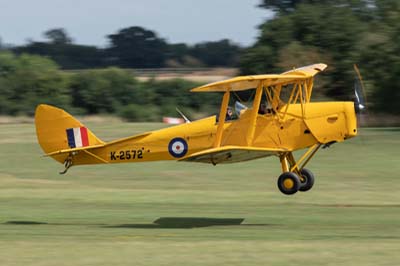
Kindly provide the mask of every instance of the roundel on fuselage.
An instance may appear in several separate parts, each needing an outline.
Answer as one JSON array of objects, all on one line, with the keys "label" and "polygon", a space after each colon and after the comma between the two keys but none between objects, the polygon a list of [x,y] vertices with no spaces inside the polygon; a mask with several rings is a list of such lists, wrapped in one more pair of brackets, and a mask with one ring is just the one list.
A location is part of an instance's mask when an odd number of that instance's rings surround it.
[{"label": "roundel on fuselage", "polygon": [[180,137],[176,138],[175,138],[170,141],[168,146],[168,150],[171,155],[176,158],[180,158],[186,155],[186,154],[188,150],[188,145],[186,141],[182,138],[178,138]]}]

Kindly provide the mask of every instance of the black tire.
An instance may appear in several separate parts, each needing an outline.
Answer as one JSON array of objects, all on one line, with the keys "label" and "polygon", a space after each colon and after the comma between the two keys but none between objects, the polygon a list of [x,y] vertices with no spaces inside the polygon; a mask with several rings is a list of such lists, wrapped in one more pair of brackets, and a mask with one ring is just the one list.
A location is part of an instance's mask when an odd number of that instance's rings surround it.
[{"label": "black tire", "polygon": [[291,195],[296,193],[299,189],[301,185],[300,179],[295,173],[291,172],[283,172],[279,177],[277,183],[279,189],[283,194],[287,195]]},{"label": "black tire", "polygon": [[313,173],[309,170],[305,168],[304,167],[301,171],[302,178],[305,180],[302,182],[301,183],[299,190],[300,191],[304,192],[309,190],[313,187],[315,180]]}]

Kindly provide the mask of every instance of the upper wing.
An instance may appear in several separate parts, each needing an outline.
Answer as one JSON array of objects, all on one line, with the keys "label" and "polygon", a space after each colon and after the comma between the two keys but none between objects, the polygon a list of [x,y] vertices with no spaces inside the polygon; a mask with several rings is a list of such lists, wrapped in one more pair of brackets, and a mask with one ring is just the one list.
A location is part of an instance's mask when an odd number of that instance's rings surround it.
[{"label": "upper wing", "polygon": [[225,147],[214,148],[208,149],[191,155],[187,157],[180,160],[181,161],[199,162],[206,163],[211,163],[215,165],[222,163],[231,163],[251,160],[278,154],[281,152],[285,152],[287,150],[272,148],[257,148],[253,147],[233,146],[223,146]]},{"label": "upper wing", "polygon": [[231,91],[238,91],[256,88],[260,82],[264,82],[266,86],[270,86],[282,84],[282,85],[294,83],[306,79],[311,78],[319,72],[324,70],[328,66],[324,64],[315,64],[313,65],[307,66],[288,71],[281,74],[267,74],[263,75],[241,76],[221,81],[211,83],[195,88],[190,91],[195,92],[223,92],[228,90]]},{"label": "upper wing", "polygon": [[310,77],[312,77],[316,75],[318,73],[325,70],[327,66],[326,64],[320,63],[318,64],[316,64],[305,66],[284,72],[282,75],[302,75]]}]

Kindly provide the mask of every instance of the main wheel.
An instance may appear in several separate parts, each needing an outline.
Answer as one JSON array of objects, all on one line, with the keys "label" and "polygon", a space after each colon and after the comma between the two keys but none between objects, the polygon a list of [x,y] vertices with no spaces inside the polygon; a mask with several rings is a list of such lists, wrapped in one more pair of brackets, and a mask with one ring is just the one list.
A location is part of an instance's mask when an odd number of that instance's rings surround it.
[{"label": "main wheel", "polygon": [[291,172],[283,172],[279,177],[277,183],[279,189],[282,193],[287,195],[291,195],[297,192],[299,189],[301,185],[300,179],[295,173]]},{"label": "main wheel", "polygon": [[309,170],[305,168],[304,167],[301,171],[302,178],[305,180],[301,182],[301,184],[299,190],[303,192],[310,190],[313,187],[315,179],[313,173]]}]

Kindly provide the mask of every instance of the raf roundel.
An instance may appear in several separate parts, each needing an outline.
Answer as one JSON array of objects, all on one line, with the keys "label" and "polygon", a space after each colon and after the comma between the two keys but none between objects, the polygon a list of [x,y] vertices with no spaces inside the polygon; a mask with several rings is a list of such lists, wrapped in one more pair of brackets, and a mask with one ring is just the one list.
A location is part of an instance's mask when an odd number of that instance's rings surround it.
[{"label": "raf roundel", "polygon": [[180,158],[186,155],[186,154],[188,150],[188,145],[186,141],[182,138],[175,138],[170,141],[168,146],[168,150],[171,155],[176,158]]}]

